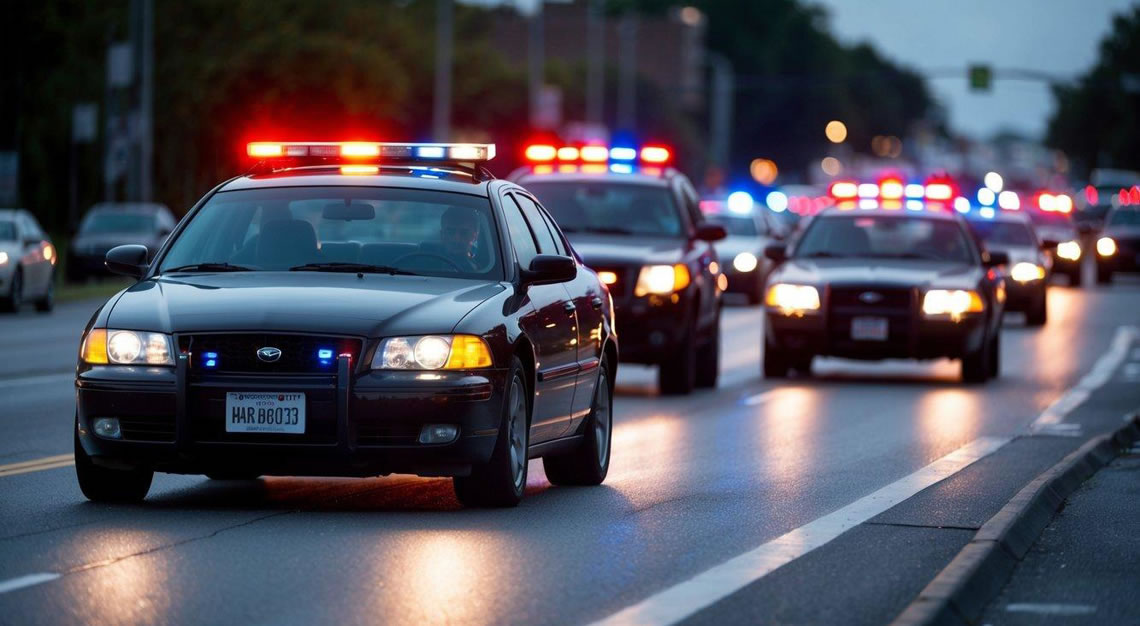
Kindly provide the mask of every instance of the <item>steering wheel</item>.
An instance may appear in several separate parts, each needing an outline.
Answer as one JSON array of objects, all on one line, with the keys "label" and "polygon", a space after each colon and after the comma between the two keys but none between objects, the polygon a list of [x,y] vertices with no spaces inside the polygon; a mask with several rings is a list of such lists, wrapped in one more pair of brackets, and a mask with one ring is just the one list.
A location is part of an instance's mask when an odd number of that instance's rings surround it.
[{"label": "steering wheel", "polygon": [[404,260],[415,257],[424,257],[436,259],[444,262],[456,271],[460,273],[464,271],[460,266],[451,259],[442,255],[434,253],[417,251],[406,254],[398,258],[393,260],[392,265],[398,265]]}]

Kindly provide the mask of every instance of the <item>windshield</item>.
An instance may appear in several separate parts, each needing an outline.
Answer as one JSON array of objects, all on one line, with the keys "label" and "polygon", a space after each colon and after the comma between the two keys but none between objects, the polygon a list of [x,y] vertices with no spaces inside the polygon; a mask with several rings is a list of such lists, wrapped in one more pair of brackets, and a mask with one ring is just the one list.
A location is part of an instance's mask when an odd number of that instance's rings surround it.
[{"label": "windshield", "polygon": [[662,187],[614,182],[535,182],[524,185],[543,203],[565,233],[589,232],[661,237],[680,237],[684,233],[681,217],[668,189]]},{"label": "windshield", "polygon": [[1027,224],[1015,222],[987,221],[971,221],[970,226],[974,232],[988,244],[994,244],[1018,246],[1035,246],[1033,234]]},{"label": "windshield", "polygon": [[1112,213],[1108,221],[1109,225],[1140,225],[1140,211],[1134,210],[1117,210]]},{"label": "windshield", "polygon": [[154,230],[155,216],[150,214],[133,212],[95,212],[88,214],[81,226],[79,232],[83,234],[118,233],[139,233],[150,232]]},{"label": "windshield", "polygon": [[964,230],[955,221],[909,216],[870,216],[844,215],[818,218],[809,226],[793,255],[798,258],[831,257],[907,258],[970,263],[976,256]]},{"label": "windshield", "polygon": [[14,222],[10,221],[0,221],[0,241],[12,241],[16,240],[16,230]]},{"label": "windshield", "polygon": [[[364,187],[294,187],[216,193],[195,215],[162,261],[160,272],[182,267],[205,270],[220,269],[336,271],[342,269],[369,271],[366,265],[398,273],[471,278],[502,279],[502,273],[497,234],[488,198],[464,194],[425,190]],[[233,267],[212,267],[222,263]]]},{"label": "windshield", "polygon": [[737,216],[733,216],[721,214],[714,215],[706,215],[705,218],[710,223],[723,226],[729,236],[748,237],[757,237],[759,234],[756,221],[753,217]]}]

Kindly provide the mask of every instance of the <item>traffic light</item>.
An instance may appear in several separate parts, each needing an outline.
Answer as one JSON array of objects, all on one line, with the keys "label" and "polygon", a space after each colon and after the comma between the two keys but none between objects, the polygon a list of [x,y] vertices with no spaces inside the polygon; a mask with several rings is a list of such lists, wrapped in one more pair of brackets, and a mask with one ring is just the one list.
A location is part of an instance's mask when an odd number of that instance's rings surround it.
[{"label": "traffic light", "polygon": [[971,65],[968,69],[968,77],[971,91],[990,91],[992,82],[992,71],[989,65]]}]

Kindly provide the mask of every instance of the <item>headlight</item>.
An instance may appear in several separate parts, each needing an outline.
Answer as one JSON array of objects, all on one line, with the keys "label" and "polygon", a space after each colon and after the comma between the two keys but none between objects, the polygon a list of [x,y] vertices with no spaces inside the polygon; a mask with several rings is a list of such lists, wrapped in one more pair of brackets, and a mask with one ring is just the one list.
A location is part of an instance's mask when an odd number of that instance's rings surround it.
[{"label": "headlight", "polygon": [[635,296],[640,297],[651,294],[658,295],[667,295],[683,289],[690,283],[690,276],[687,266],[680,264],[674,265],[656,265],[642,267],[635,288]]},{"label": "headlight", "polygon": [[0,251],[0,265],[3,265],[7,263],[9,259],[9,255],[6,252]]},{"label": "headlight", "polygon": [[1067,241],[1059,244],[1058,243],[1056,255],[1060,258],[1073,261],[1079,260],[1082,251],[1079,244],[1077,241]]},{"label": "headlight", "polygon": [[984,310],[984,304],[978,293],[972,290],[949,290],[935,289],[926,292],[923,302],[923,313],[928,316],[936,316],[947,315],[956,322],[966,313],[978,313]]},{"label": "headlight", "polygon": [[1116,242],[1111,237],[1101,237],[1096,244],[1096,248],[1099,255],[1107,257],[1115,254],[1117,250]]},{"label": "headlight", "polygon": [[81,359],[88,364],[174,366],[170,336],[160,333],[120,330],[92,329],[84,339],[81,349]]},{"label": "headlight", "polygon": [[750,272],[757,268],[758,262],[757,257],[751,253],[747,252],[742,252],[735,257],[733,261],[733,267],[738,271],[744,273]]},{"label": "headlight", "polygon": [[768,288],[765,301],[767,306],[779,309],[783,314],[802,316],[805,312],[819,310],[821,306],[818,290],[814,286],[777,283]]},{"label": "headlight", "polygon": [[471,335],[431,335],[415,337],[394,337],[383,340],[377,350],[372,361],[371,369],[406,370],[437,370],[441,369],[454,370],[491,367],[492,363],[490,352],[486,343],[482,338]]},{"label": "headlight", "polygon": [[1043,279],[1045,276],[1045,269],[1035,264],[1026,262],[1021,262],[1014,265],[1011,270],[1010,275],[1015,281],[1024,283]]}]

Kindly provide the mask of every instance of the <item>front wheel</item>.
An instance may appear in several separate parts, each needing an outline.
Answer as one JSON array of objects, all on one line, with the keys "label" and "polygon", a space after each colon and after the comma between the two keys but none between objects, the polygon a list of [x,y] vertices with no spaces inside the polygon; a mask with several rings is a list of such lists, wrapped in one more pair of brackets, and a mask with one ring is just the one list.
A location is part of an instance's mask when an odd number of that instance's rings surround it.
[{"label": "front wheel", "polygon": [[54,274],[49,277],[49,280],[46,293],[39,299],[35,303],[36,312],[51,312],[54,307],[54,286],[55,278]]},{"label": "front wheel", "polygon": [[85,497],[94,502],[132,503],[142,501],[148,493],[153,477],[153,471],[142,469],[125,470],[106,468],[95,465],[81,446],[77,432],[74,437],[74,453],[76,474],[80,488]]},{"label": "front wheel", "polygon": [[555,485],[597,485],[603,482],[608,472],[612,437],[612,384],[608,359],[603,359],[582,445],[570,453],[543,458],[544,470],[549,481]]},{"label": "front wheel", "polygon": [[460,503],[468,507],[515,507],[522,499],[527,479],[530,412],[529,393],[523,377],[523,368],[520,360],[514,356],[508,377],[501,424],[495,446],[490,459],[485,465],[473,468],[469,476],[453,478],[453,488]]},{"label": "front wheel", "polygon": [[770,379],[787,377],[788,373],[791,368],[789,361],[786,355],[771,343],[765,341],[764,350],[762,357],[762,369],[764,377]]},{"label": "front wheel", "polygon": [[1047,321],[1047,298],[1044,288],[1039,298],[1037,298],[1026,312],[1026,322],[1027,326],[1039,327],[1044,325]]},{"label": "front wheel", "polygon": [[660,392],[666,395],[686,395],[692,392],[696,385],[697,368],[696,330],[694,323],[690,328],[675,350],[670,351],[670,355],[660,363],[658,374],[658,383]]},{"label": "front wheel", "polygon": [[963,357],[961,364],[961,375],[964,382],[976,384],[983,383],[994,374],[993,367],[998,364],[993,354],[997,340],[996,333],[993,338],[986,340],[980,349]]},{"label": "front wheel", "polygon": [[715,388],[717,384],[719,375],[720,317],[718,312],[717,319],[704,344],[698,351],[696,358],[696,386],[700,388]]},{"label": "front wheel", "polygon": [[8,296],[0,299],[0,309],[12,312],[18,312],[23,304],[23,278],[21,269],[18,266],[13,275]]}]

